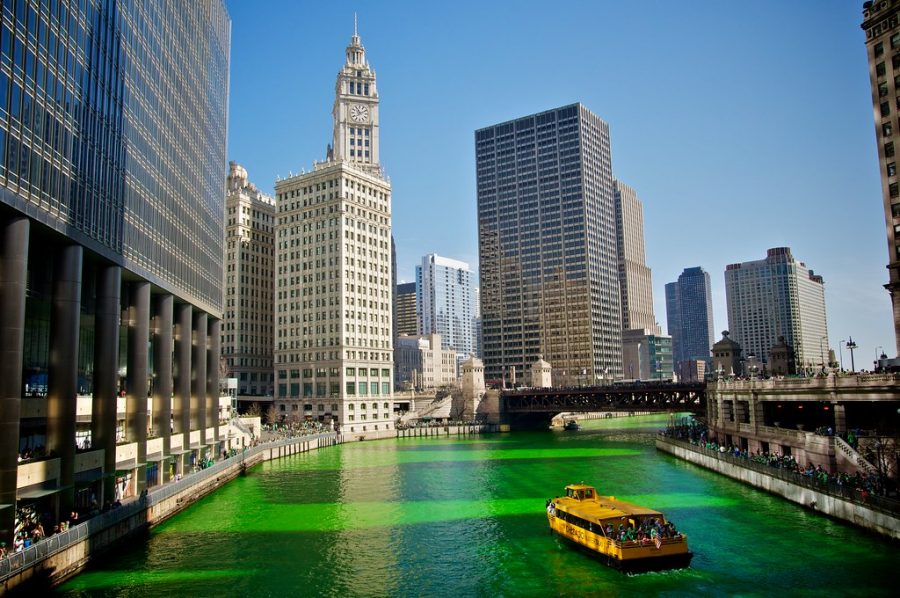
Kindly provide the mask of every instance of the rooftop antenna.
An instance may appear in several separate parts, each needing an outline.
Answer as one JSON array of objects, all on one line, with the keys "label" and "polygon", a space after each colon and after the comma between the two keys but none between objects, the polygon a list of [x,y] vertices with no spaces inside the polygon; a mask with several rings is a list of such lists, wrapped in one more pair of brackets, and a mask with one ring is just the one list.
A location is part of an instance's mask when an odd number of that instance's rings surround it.
[{"label": "rooftop antenna", "polygon": [[357,27],[357,14],[358,13],[354,12],[354,37],[358,36]]}]

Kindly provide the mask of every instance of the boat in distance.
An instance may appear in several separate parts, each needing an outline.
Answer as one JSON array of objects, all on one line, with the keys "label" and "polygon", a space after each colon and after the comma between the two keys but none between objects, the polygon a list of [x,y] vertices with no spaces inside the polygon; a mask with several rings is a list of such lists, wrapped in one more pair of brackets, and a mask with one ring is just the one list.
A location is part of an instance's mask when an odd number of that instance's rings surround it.
[{"label": "boat in distance", "polygon": [[580,429],[580,425],[578,423],[575,419],[567,419],[564,424],[564,430],[569,431],[576,431]]},{"label": "boat in distance", "polygon": [[555,498],[547,502],[547,514],[550,530],[575,544],[597,557],[609,566],[628,572],[640,572],[684,568],[689,566],[693,554],[688,547],[687,537],[678,531],[672,523],[667,521],[661,512],[616,499],[612,496],[599,496],[593,486],[582,484],[572,484],[565,487],[565,496]]}]

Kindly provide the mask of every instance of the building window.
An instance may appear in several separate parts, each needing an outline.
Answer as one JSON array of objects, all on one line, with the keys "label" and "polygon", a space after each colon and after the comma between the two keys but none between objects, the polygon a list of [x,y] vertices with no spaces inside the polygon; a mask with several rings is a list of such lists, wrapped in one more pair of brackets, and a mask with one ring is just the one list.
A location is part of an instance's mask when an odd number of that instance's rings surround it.
[{"label": "building window", "polygon": [[882,62],[876,65],[876,74],[879,78],[880,77],[884,76],[886,72],[885,64]]},{"label": "building window", "polygon": [[884,53],[884,47],[883,43],[880,42],[874,45],[874,57],[879,57],[883,55]]},{"label": "building window", "polygon": [[894,150],[894,146],[893,142],[889,142],[884,145],[884,149],[885,157],[889,158],[894,156],[895,151]]},{"label": "building window", "polygon": [[891,198],[897,198],[900,194],[900,188],[898,188],[898,183],[891,183],[889,186],[889,194]]},{"label": "building window", "polygon": [[358,385],[359,394],[364,396],[367,395],[367,383],[365,382],[359,382]]},{"label": "building window", "polygon": [[889,123],[884,123],[882,126],[882,132],[884,137],[890,137],[892,134],[892,124],[888,122]]},{"label": "building window", "polygon": [[900,33],[896,33],[891,36],[890,41],[891,47],[892,49],[897,48],[900,44]]},{"label": "building window", "polygon": [[880,110],[882,118],[889,116],[890,114],[890,107],[889,102],[883,102],[880,106]]},{"label": "building window", "polygon": [[896,163],[892,162],[887,164],[887,176],[892,177],[896,175]]},{"label": "building window", "polygon": [[[878,87],[879,93],[879,97],[883,97],[887,96],[888,92],[888,86],[886,82],[881,82]],[[352,139],[351,142],[352,144]]]}]

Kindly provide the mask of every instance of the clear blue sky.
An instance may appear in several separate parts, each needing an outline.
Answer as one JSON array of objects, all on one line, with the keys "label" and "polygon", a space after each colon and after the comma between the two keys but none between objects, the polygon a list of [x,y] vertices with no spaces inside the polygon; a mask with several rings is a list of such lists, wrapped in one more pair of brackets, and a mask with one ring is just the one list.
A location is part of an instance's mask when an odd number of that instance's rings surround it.
[{"label": "clear blue sky", "polygon": [[684,267],[702,265],[712,276],[716,333],[727,328],[723,271],[726,264],[763,258],[768,247],[790,246],[795,256],[824,277],[831,347],[850,336],[857,342],[856,367],[871,367],[877,346],[895,355],[889,296],[885,290],[887,250],[860,0],[625,2],[318,2],[227,0],[232,26],[229,158],[245,165],[253,182],[271,193],[276,177],[310,168],[330,143],[335,79],[352,33],[354,11],[370,65],[377,71],[381,106],[381,159],[393,185],[393,232],[397,243],[398,281],[412,281],[416,261],[432,252],[469,262],[477,270],[474,129],[578,101],[610,124],[614,175],[636,189],[644,205],[647,262],[652,269],[656,315],[665,330],[664,284],[674,280]]}]

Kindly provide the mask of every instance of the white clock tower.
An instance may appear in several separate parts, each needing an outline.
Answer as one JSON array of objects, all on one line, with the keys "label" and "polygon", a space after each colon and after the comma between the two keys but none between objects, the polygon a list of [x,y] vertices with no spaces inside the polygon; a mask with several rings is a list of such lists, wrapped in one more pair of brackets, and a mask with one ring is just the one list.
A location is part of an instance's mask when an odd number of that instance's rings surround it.
[{"label": "white clock tower", "polygon": [[373,173],[380,174],[381,168],[379,161],[379,103],[375,71],[370,68],[365,57],[365,50],[362,45],[354,21],[354,32],[350,44],[346,49],[346,62],[338,74],[333,112],[334,125],[333,146],[333,156],[329,157],[334,160],[354,163]]},{"label": "white clock tower", "polygon": [[391,186],[379,163],[379,102],[374,71],[369,68],[356,26],[336,83],[333,141],[325,161],[314,163],[313,170],[276,181],[276,231],[275,348],[275,407],[283,422],[318,421],[347,433],[370,437],[390,436],[393,429],[393,383],[391,235]]}]

